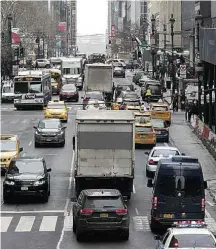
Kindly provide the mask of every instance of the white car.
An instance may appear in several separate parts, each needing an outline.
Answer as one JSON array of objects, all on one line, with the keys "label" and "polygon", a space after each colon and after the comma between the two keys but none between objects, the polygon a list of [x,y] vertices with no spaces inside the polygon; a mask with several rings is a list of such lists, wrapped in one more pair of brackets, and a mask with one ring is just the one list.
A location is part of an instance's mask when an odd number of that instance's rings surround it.
[{"label": "white car", "polygon": [[151,178],[153,178],[157,168],[158,161],[161,159],[163,159],[168,158],[173,156],[184,155],[175,147],[160,146],[156,146],[149,152],[145,152],[146,155],[148,155],[148,159],[146,165],[146,177]]},{"label": "white car", "polygon": [[202,222],[196,221],[198,222],[192,221],[191,220],[191,224],[186,224],[189,223],[185,221],[185,225],[183,220],[181,225],[171,228],[169,228],[163,237],[158,236],[155,236],[156,241],[157,239],[156,249],[167,249],[171,248],[192,249],[208,249],[206,248],[211,249],[216,248],[216,240],[214,236],[210,230],[208,230]]},{"label": "white car", "polygon": [[37,59],[36,62],[38,63],[38,67],[41,68],[49,68],[50,66],[50,61],[46,59]]}]

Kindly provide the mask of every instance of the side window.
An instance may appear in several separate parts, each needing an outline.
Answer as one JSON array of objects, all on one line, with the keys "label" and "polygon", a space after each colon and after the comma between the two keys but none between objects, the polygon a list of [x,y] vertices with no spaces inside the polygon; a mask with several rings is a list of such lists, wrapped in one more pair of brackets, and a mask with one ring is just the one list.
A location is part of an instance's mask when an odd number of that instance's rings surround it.
[{"label": "side window", "polygon": [[164,246],[170,234],[170,232],[167,232],[164,236],[162,242],[162,243]]},{"label": "side window", "polygon": [[82,193],[81,193],[78,198],[78,201],[77,201],[79,205],[82,205],[83,195]]}]

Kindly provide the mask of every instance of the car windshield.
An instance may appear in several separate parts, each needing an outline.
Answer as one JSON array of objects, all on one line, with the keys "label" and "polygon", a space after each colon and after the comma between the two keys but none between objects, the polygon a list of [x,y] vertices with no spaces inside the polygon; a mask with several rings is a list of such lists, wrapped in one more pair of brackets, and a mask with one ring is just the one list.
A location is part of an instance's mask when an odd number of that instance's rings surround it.
[{"label": "car windshield", "polygon": [[15,94],[19,94],[28,93],[29,91],[29,86],[28,82],[16,82],[14,86],[14,92]]},{"label": "car windshield", "polygon": [[142,127],[136,126],[135,129],[136,132],[145,132],[143,133],[148,132],[152,132],[153,131],[152,127]]},{"label": "car windshield", "polygon": [[71,84],[67,84],[69,85],[65,85],[62,87],[62,91],[63,90],[76,91],[76,89],[75,85]]},{"label": "car windshield", "polygon": [[155,85],[151,84],[153,85],[149,85],[149,90],[150,88],[153,94],[156,93],[157,93],[161,91],[161,86],[159,85]]},{"label": "car windshield", "polygon": [[41,82],[33,82],[35,83],[31,82],[29,88],[29,93],[41,93],[42,91],[42,87]]},{"label": "car windshield", "polygon": [[174,236],[173,236],[170,243],[169,248],[216,248],[214,239],[213,238],[210,234],[178,234]]},{"label": "car windshield", "polygon": [[118,197],[87,197],[87,198],[84,205],[85,208],[101,209],[106,208],[124,208],[123,205],[121,198],[117,196]]},{"label": "car windshield", "polygon": [[143,121],[148,122],[152,119],[151,118],[150,116],[135,116],[135,122],[139,122]]},{"label": "car windshield", "polygon": [[16,151],[17,149],[17,143],[14,141],[6,140],[2,141],[1,139],[0,144],[0,148],[1,152],[12,151]]},{"label": "car windshield", "polygon": [[48,104],[47,108],[50,109],[63,109],[66,107],[64,105],[50,104]]},{"label": "car windshield", "polygon": [[153,105],[152,110],[157,111],[168,111],[168,107],[166,106],[154,106]]},{"label": "car windshield", "polygon": [[61,123],[59,121],[51,120],[48,120],[44,121],[40,121],[38,125],[38,128],[43,129],[57,129],[61,127]]},{"label": "car windshield", "polygon": [[130,106],[140,106],[140,103],[137,101],[124,101],[124,104]]},{"label": "car windshield", "polygon": [[18,174],[27,173],[40,174],[44,172],[43,162],[42,161],[34,160],[27,160],[23,159],[25,160],[12,161],[9,168],[8,173],[9,174]]},{"label": "car windshield", "polygon": [[129,87],[130,90],[132,90],[132,87],[129,85],[118,85],[117,88],[123,90],[123,91],[127,91]]},{"label": "car windshield", "polygon": [[180,155],[178,151],[177,150],[163,149],[155,149],[152,154],[151,156],[154,157],[163,157],[176,156]]},{"label": "car windshield", "polygon": [[153,127],[158,128],[165,128],[165,125],[163,120],[158,120],[152,119],[151,122],[153,126]]}]

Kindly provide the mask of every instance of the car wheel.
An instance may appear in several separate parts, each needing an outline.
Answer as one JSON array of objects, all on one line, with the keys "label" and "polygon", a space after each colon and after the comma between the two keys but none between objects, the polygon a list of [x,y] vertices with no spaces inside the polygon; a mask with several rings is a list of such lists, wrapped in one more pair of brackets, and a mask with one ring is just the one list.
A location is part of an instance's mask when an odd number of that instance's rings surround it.
[{"label": "car wheel", "polygon": [[60,97],[60,99],[59,97],[60,101],[64,100]]},{"label": "car wheel", "polygon": [[16,107],[17,110],[21,110],[21,108],[20,107]]},{"label": "car wheel", "polygon": [[130,200],[131,198],[131,193],[128,193],[127,195],[127,199]]},{"label": "car wheel", "polygon": [[151,218],[150,224],[150,228],[153,233],[158,233],[159,231],[159,227],[156,222],[157,221],[155,221]]},{"label": "car wheel", "polygon": [[77,103],[79,100],[79,98],[77,98],[76,101]]},{"label": "car wheel", "polygon": [[49,194],[48,191],[43,195],[42,199],[44,203],[47,203],[49,198]]},{"label": "car wheel", "polygon": [[4,191],[3,193],[3,199],[4,203],[10,203],[11,199],[9,195],[7,195]]},{"label": "car wheel", "polygon": [[76,233],[76,224],[74,218],[73,221],[73,232]]},{"label": "car wheel", "polygon": [[59,145],[62,147],[66,146],[65,145],[65,140]]},{"label": "car wheel", "polygon": [[164,141],[167,143],[169,143],[169,137]]},{"label": "car wheel", "polygon": [[148,170],[146,168],[146,176],[147,178],[151,178],[152,177],[152,173]]},{"label": "car wheel", "polygon": [[128,240],[129,238],[129,229],[122,231],[121,238],[124,240]]},{"label": "car wheel", "polygon": [[83,233],[76,228],[76,238],[78,242],[84,241],[83,240]]},{"label": "car wheel", "polygon": [[39,143],[35,142],[35,148],[36,148],[40,147]]}]

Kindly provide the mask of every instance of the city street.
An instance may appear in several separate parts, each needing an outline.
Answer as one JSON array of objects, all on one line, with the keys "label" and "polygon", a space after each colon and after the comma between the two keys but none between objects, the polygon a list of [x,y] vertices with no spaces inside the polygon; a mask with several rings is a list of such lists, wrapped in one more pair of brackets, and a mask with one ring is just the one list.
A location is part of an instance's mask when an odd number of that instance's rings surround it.
[{"label": "city street", "polygon": [[[33,127],[39,120],[43,118],[43,112],[39,110],[31,110],[16,111],[12,104],[1,104],[1,120],[2,134],[15,134],[19,136],[23,149],[22,156],[40,156],[45,158],[48,166],[52,168],[51,177],[51,194],[48,203],[41,203],[34,200],[20,200],[10,204],[5,204],[1,199],[1,214],[2,248],[5,249],[67,249],[80,249],[85,248],[98,249],[100,248],[107,249],[112,247],[122,249],[146,249],[155,248],[155,244],[154,237],[150,230],[148,217],[151,205],[151,189],[147,187],[147,179],[145,175],[145,168],[147,157],[144,153],[147,149],[136,149],[135,158],[135,178],[133,192],[131,199],[128,203],[128,207],[130,215],[130,236],[129,240],[125,242],[114,240],[112,236],[104,238],[97,238],[96,236],[82,243],[78,243],[75,236],[72,231],[72,217],[71,208],[73,204],[71,200],[73,193],[73,163],[72,138],[75,131],[75,117],[77,109],[81,109],[81,97],[78,104],[68,103],[70,109],[66,132],[66,143],[64,148],[34,148],[34,131]],[[197,157],[202,165],[205,179],[210,180],[208,184],[209,188],[206,194],[206,222],[211,230],[216,234],[216,206],[210,193],[216,180],[216,168],[214,160],[202,144],[192,132],[189,126],[184,120],[184,113],[179,112],[172,115],[172,122],[170,130],[170,135],[171,139],[169,144],[165,143],[159,144],[165,146],[175,146],[187,155]],[[132,72],[126,71],[126,79],[118,78],[114,78],[115,83],[127,81],[132,82]],[[54,95],[54,99],[59,98]]]}]

